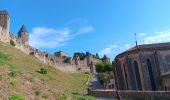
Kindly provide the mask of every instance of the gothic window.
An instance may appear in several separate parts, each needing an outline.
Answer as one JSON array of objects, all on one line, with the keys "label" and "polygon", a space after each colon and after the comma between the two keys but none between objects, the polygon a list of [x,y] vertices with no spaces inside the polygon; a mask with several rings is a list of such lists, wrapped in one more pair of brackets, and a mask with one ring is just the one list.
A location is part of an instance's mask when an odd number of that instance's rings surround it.
[{"label": "gothic window", "polygon": [[137,61],[134,61],[134,63],[135,75],[137,84],[138,90],[142,90],[141,80],[140,76],[139,69]]},{"label": "gothic window", "polygon": [[129,89],[128,86],[127,75],[126,68],[124,67],[126,67],[124,63],[123,65],[124,71],[126,84],[127,90]]},{"label": "gothic window", "polygon": [[156,87],[155,83],[154,76],[152,68],[151,62],[148,58],[147,60],[147,65],[149,73],[150,83],[151,81],[151,86],[153,91],[156,90]]},{"label": "gothic window", "polygon": [[166,63],[169,64],[170,64],[170,54],[169,54],[164,57],[166,58],[164,58]]}]

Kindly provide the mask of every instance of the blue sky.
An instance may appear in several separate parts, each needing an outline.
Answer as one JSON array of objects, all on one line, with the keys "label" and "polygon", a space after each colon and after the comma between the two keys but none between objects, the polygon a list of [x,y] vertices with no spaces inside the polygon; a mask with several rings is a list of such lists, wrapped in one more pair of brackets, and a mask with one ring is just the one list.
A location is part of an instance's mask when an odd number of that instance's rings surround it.
[{"label": "blue sky", "polygon": [[164,42],[170,42],[170,1],[168,0],[0,0],[0,10],[4,9],[8,10],[11,20],[10,31],[15,34],[19,31],[20,28],[24,23],[30,35],[30,45],[40,49],[40,50],[47,51],[51,53],[60,50],[67,52],[71,55],[75,52],[79,51],[84,52],[88,51],[94,53],[98,52],[101,56],[104,54],[108,55],[112,60],[118,54],[123,51],[135,45],[134,34],[136,32],[139,44],[149,43]]}]

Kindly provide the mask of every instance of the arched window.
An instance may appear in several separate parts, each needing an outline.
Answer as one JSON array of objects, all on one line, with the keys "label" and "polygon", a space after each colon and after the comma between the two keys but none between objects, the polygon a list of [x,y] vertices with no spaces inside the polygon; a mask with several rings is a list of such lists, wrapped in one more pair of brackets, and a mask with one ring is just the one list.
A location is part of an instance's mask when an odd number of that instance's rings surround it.
[{"label": "arched window", "polygon": [[149,73],[150,80],[151,84],[152,90],[156,90],[156,87],[153,73],[151,62],[148,58],[147,61],[147,65]]},{"label": "arched window", "polygon": [[142,90],[141,80],[140,76],[139,69],[137,61],[134,61],[134,66],[136,79],[138,90]]},{"label": "arched window", "polygon": [[126,85],[127,91],[129,89],[128,86],[127,76],[126,67],[124,63],[123,65],[125,77]]}]

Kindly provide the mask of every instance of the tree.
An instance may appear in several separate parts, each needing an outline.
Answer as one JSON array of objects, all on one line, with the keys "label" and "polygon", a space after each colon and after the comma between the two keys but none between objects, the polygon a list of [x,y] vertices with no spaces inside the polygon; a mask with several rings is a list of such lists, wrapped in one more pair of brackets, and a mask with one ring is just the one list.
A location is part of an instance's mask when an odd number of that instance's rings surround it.
[{"label": "tree", "polygon": [[77,55],[79,56],[80,60],[84,60],[85,58],[85,54],[80,52],[78,52],[74,53],[74,56]]},{"label": "tree", "polygon": [[106,72],[113,71],[113,67],[111,63],[109,61],[105,61],[107,62],[104,62],[105,69],[103,70]]},{"label": "tree", "polygon": [[96,54],[96,58],[99,59],[99,56],[97,52]]},{"label": "tree", "polygon": [[95,66],[96,68],[96,72],[100,73],[104,71],[105,67],[105,66],[102,62],[98,62],[98,64],[97,62]]},{"label": "tree", "polygon": [[95,68],[96,66],[96,70],[98,73],[107,72],[113,72],[113,68],[112,64],[108,61],[104,62],[105,63],[101,62],[96,63]]}]

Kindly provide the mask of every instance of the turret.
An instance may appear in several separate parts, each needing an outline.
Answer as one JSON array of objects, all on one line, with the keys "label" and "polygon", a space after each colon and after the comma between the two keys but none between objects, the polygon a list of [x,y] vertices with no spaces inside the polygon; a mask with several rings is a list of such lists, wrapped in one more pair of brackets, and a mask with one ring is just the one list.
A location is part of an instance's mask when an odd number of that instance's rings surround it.
[{"label": "turret", "polygon": [[9,32],[10,22],[10,18],[7,11],[5,10],[1,11],[0,12],[0,40],[4,42],[8,42],[10,41],[9,37],[10,38]]},{"label": "turret", "polygon": [[76,56],[75,54],[73,58],[75,61],[75,65],[80,65],[80,61],[79,63],[80,59],[79,57],[76,53]]},{"label": "turret", "polygon": [[19,32],[18,33],[18,37],[20,40],[23,46],[24,45],[29,45],[29,36],[26,28],[25,25],[22,25],[22,26]]},{"label": "turret", "polygon": [[91,61],[90,65],[89,63],[90,71],[92,73],[96,73],[95,64],[95,62]]},{"label": "turret", "polygon": [[92,56],[90,52],[86,52],[87,63],[88,67],[91,62],[92,58]]},{"label": "turret", "polygon": [[103,61],[104,62],[108,62],[106,61],[110,62],[110,58],[108,58],[105,54],[102,59]]}]

